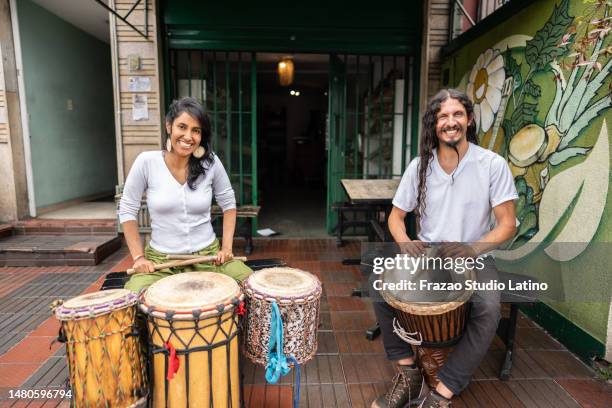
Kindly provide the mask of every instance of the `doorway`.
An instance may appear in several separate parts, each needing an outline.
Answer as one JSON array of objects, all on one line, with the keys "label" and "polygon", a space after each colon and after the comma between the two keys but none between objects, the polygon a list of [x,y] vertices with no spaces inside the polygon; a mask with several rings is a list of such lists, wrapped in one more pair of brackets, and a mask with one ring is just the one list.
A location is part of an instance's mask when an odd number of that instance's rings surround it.
[{"label": "doorway", "polygon": [[[258,165],[261,211],[259,219],[259,227],[269,228],[285,237],[326,237],[326,168],[327,159],[325,143],[326,137],[326,121],[328,109],[328,74],[329,56],[324,54],[292,54],[258,53],[258,151],[259,158]],[[278,65],[286,57],[294,69],[293,81],[287,85],[281,85],[279,80]]]}]

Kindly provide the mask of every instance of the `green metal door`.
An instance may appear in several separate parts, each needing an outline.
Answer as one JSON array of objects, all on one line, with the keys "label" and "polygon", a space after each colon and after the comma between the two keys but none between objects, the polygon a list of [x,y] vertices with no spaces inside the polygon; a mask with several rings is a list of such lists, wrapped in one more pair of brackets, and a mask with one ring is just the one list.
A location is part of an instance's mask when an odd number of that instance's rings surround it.
[{"label": "green metal door", "polygon": [[337,215],[330,210],[333,203],[345,200],[345,195],[341,188],[340,181],[345,173],[346,162],[345,158],[346,150],[346,66],[342,60],[335,55],[330,55],[329,78],[328,107],[328,135],[327,150],[328,154],[327,179],[327,221],[326,226],[329,233],[337,223]]},{"label": "green metal door", "polygon": [[169,53],[166,83],[166,93],[173,99],[189,96],[199,99],[204,105],[211,119],[213,149],[221,160],[231,180],[239,205],[250,204],[257,205],[258,200],[257,189],[257,68],[255,52],[227,52],[180,49],[172,49]]},{"label": "green metal door", "polygon": [[330,209],[333,203],[346,201],[346,196],[339,181],[344,178],[395,178],[400,177],[413,154],[418,126],[416,111],[413,107],[418,101],[415,84],[417,71],[411,56],[362,55],[331,55],[329,71],[328,136],[327,197],[327,229],[330,234],[337,223],[337,215]]}]

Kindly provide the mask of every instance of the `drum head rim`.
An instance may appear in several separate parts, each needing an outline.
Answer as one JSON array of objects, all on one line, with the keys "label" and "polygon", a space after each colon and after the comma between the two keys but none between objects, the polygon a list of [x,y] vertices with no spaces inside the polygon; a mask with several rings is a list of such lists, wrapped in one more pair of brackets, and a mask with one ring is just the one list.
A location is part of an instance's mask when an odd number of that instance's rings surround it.
[{"label": "drum head rim", "polygon": [[[200,316],[207,312],[215,312],[210,314],[218,313],[217,308],[220,304],[225,306],[232,305],[233,299],[242,299],[242,294],[240,286],[232,277],[224,274],[213,272],[199,272],[185,272],[169,276],[159,280],[150,286],[140,295],[139,302],[142,310],[146,312],[148,310],[162,312],[165,316],[169,311],[176,315],[189,315],[194,320],[193,311],[201,311]],[[224,282],[228,284],[227,293],[215,301],[213,305],[210,300],[206,303],[181,305],[174,301],[165,298],[153,299],[150,298],[152,288],[155,289],[162,286],[160,282],[172,280],[185,279],[192,277],[196,278],[211,277],[218,282]],[[205,279],[200,280],[205,281]]]},{"label": "drum head rim", "polygon": [[[240,293],[239,296],[230,299],[229,302],[223,304],[225,308],[221,311],[219,311],[216,306],[208,308],[197,308],[190,310],[182,310],[168,309],[157,306],[151,306],[144,301],[144,292],[139,299],[139,309],[146,314],[155,318],[166,320],[169,314],[171,315],[173,320],[184,320],[188,321],[193,320],[200,320],[227,313],[237,306],[235,303],[244,301],[244,294]],[[199,314],[197,318],[193,315],[195,311],[199,311]]]},{"label": "drum head rim", "polygon": [[467,302],[472,295],[473,291],[467,291],[465,292],[455,300],[446,302],[402,302],[397,299],[387,291],[381,291],[381,295],[388,304],[395,308],[407,313],[418,315],[438,315],[446,313],[456,309],[460,307]]},{"label": "drum head rim", "polygon": [[[125,289],[113,289],[106,291],[101,291],[80,295],[70,299],[55,309],[55,314],[57,319],[62,321],[79,320],[100,316],[135,305],[138,301],[138,297],[135,293]],[[103,293],[109,291],[108,295],[118,294],[121,293],[121,296],[105,302],[98,303],[94,303],[88,306],[70,307],[70,302],[80,298],[85,298],[93,293]]]},{"label": "drum head rim", "polygon": [[[274,300],[280,303],[308,303],[320,297],[322,290],[321,282],[317,276],[309,272],[297,268],[285,267],[274,267],[270,268],[265,268],[255,272],[248,277],[244,282],[244,290],[249,296],[253,296],[262,299],[270,301]],[[262,276],[260,274],[277,270],[281,270],[291,272],[297,272],[300,274],[304,275],[311,280],[313,284],[307,291],[289,296],[284,296],[275,290],[268,293],[261,290],[266,288],[264,288],[259,285],[252,286],[257,276]]]}]

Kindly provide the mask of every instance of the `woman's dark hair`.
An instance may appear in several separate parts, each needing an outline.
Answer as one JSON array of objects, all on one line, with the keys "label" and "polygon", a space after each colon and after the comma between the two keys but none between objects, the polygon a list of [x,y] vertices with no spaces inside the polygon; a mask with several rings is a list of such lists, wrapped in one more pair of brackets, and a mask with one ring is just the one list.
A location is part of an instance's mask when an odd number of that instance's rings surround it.
[{"label": "woman's dark hair", "polygon": [[[439,113],[442,103],[449,99],[454,99],[460,102],[464,107],[469,118],[473,118],[473,104],[466,94],[460,91],[453,89],[443,89],[436,94],[429,102],[422,120],[422,135],[419,148],[419,152],[420,160],[418,172],[419,177],[418,182],[418,188],[416,213],[419,217],[425,214],[426,188],[426,178],[428,169],[433,158],[433,150],[439,146],[439,141],[436,132],[436,128],[437,114]],[[466,137],[468,141],[478,145],[475,121],[470,120],[466,132]]]},{"label": "woman's dark hair", "polygon": [[184,112],[190,115],[191,117],[199,122],[201,130],[201,138],[200,145],[205,149],[205,153],[203,157],[199,159],[192,155],[189,159],[188,166],[188,173],[187,182],[189,187],[194,191],[197,185],[196,181],[200,175],[204,175],[206,171],[214,161],[214,155],[211,144],[211,126],[209,117],[202,106],[197,99],[190,97],[185,97],[173,101],[168,110],[165,117],[166,123],[173,124],[174,120]]}]

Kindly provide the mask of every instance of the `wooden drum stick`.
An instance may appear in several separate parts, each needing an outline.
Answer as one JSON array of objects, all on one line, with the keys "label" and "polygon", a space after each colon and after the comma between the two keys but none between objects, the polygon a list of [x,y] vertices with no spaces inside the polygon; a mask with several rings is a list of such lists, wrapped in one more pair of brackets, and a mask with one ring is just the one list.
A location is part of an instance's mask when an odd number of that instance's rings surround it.
[{"label": "wooden drum stick", "polygon": [[[202,263],[213,262],[218,258],[214,255],[210,256],[196,256],[191,255],[191,257],[187,259],[183,259],[173,260],[173,261],[155,265],[154,267],[155,271],[179,266],[193,265],[191,264]],[[126,271],[128,275],[131,275],[137,273],[134,269],[131,268]],[[247,257],[235,257],[231,259],[246,261]],[[182,256],[187,256],[186,254]]]},{"label": "wooden drum stick", "polygon": [[[182,254],[168,254],[167,256],[166,254],[166,259],[171,260],[186,260],[191,259],[202,258],[203,256],[202,255]],[[233,257],[232,259],[241,261],[245,262],[248,259],[245,257],[236,256],[238,257]],[[212,256],[215,258],[212,260],[216,259],[216,256]]]}]

